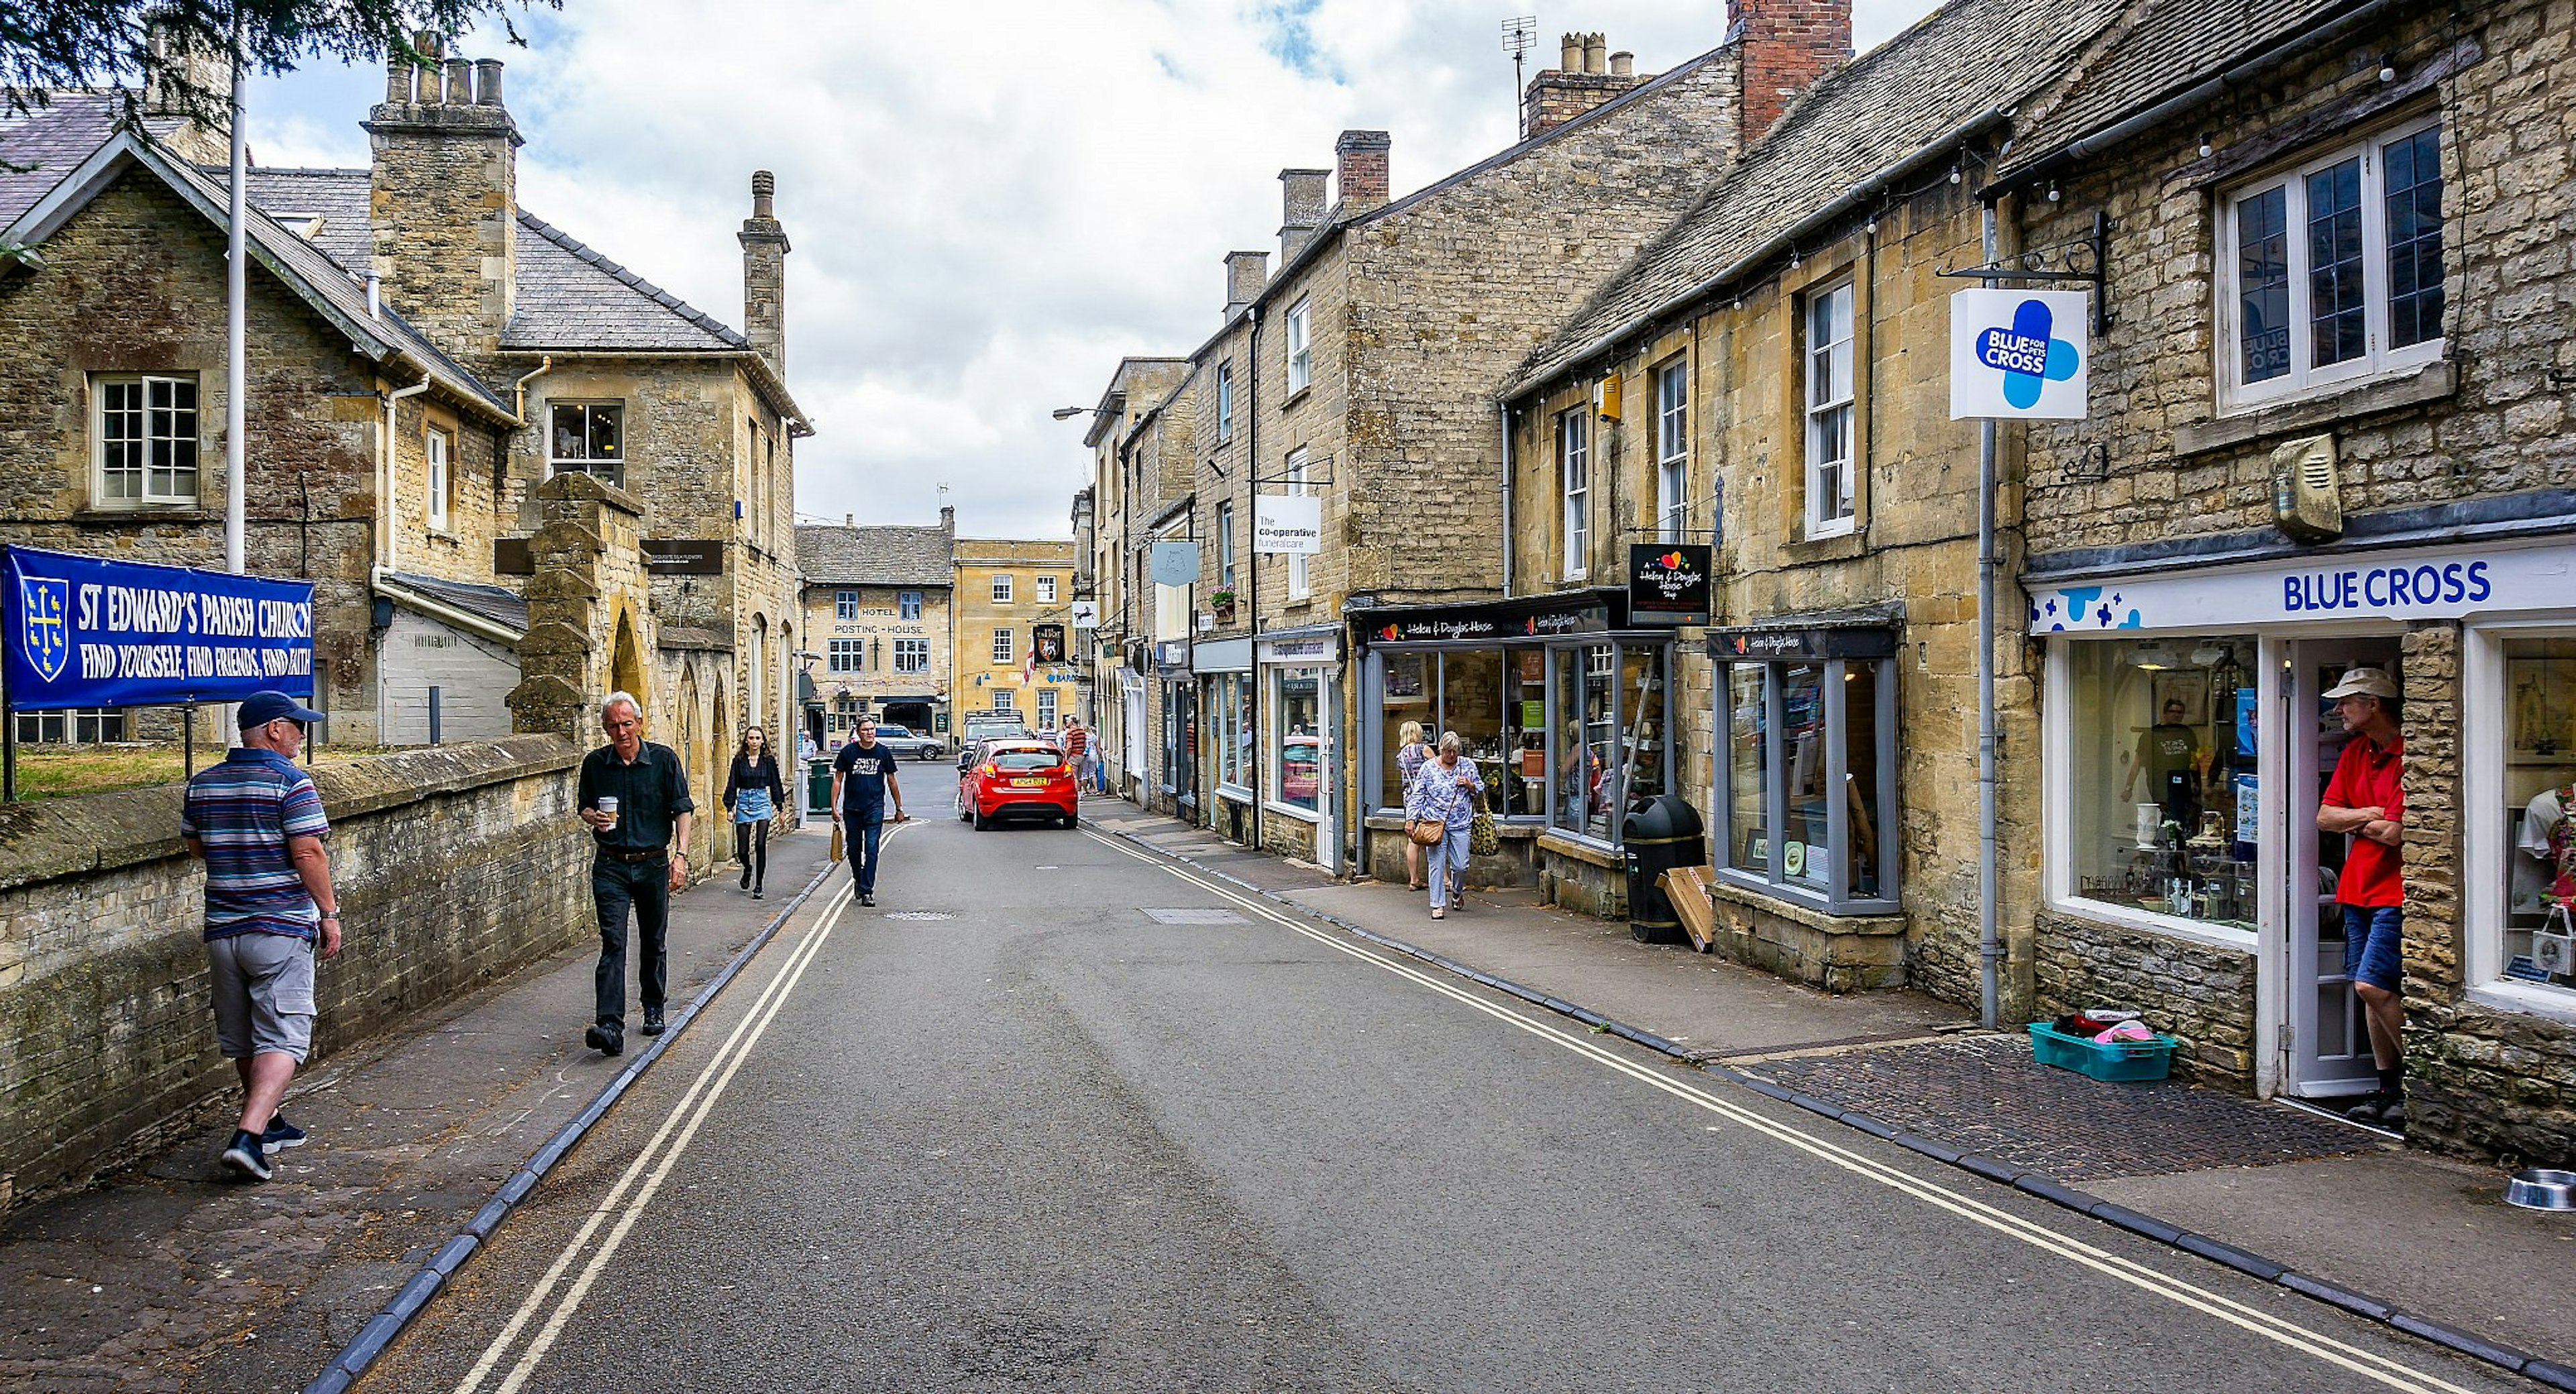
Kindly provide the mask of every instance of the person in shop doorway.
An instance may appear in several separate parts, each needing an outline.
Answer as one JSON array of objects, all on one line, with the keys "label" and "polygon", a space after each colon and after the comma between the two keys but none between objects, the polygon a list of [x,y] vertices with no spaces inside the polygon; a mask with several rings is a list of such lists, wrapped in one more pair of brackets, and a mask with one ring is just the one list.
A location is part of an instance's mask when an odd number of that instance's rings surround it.
[{"label": "person in shop doorway", "polygon": [[737,860],[741,868],[740,888],[763,899],[768,842],[771,826],[784,802],[784,786],[780,765],[768,747],[764,728],[756,725],[746,727],[729,770],[721,801],[733,816]]},{"label": "person in shop doorway", "polygon": [[2398,1129],[2406,1122],[2402,1077],[2402,846],[2403,822],[2401,702],[2396,684],[2382,669],[2351,668],[2327,694],[2350,735],[2322,797],[2317,821],[2321,832],[2351,835],[2350,849],[2340,873],[2336,895],[2344,926],[2346,966],[2362,1004],[2377,1071],[2377,1089],[2346,1112],[2353,1119]]},{"label": "person in shop doorway", "polygon": [[841,826],[860,906],[875,907],[874,890],[889,798],[894,822],[905,821],[896,760],[889,747],[877,741],[877,725],[873,717],[860,717],[855,739],[842,747],[834,759],[833,818]]},{"label": "person in shop doorway", "polygon": [[2146,780],[2149,798],[2163,807],[2165,817],[2179,823],[2188,834],[2199,822],[2193,787],[2196,760],[2201,748],[2198,734],[2185,720],[2185,703],[2171,696],[2163,702],[2159,722],[2143,731],[2123,785],[2122,802],[2132,802],[2142,774]]},{"label": "person in shop doorway", "polygon": [[1476,763],[1461,759],[1462,742],[1455,732],[1443,732],[1437,746],[1437,757],[1424,762],[1405,801],[1408,824],[1426,821],[1443,825],[1440,840],[1428,848],[1431,918],[1444,919],[1448,909],[1461,900],[1470,852],[1469,843],[1474,816],[1485,791]]}]

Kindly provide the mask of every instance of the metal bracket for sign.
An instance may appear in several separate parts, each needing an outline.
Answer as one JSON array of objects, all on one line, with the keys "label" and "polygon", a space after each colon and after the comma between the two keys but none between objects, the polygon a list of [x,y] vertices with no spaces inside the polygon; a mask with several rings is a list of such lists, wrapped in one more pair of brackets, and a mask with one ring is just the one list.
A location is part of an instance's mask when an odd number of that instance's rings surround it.
[{"label": "metal bracket for sign", "polygon": [[2057,244],[2025,251],[2009,259],[1992,264],[1936,271],[1939,277],[1961,279],[2039,281],[2063,284],[2080,284],[2092,286],[2093,332],[2097,335],[2107,334],[2114,321],[2107,304],[2107,256],[2110,221],[2106,212],[2097,210],[2090,235]]},{"label": "metal bracket for sign", "polygon": [[[1295,472],[1285,470],[1275,475],[1255,474],[1251,482],[1256,486],[1267,484],[1304,485],[1332,484],[1336,482],[1330,469],[1336,458],[1331,452],[1304,461],[1300,470]],[[1316,473],[1318,466],[1323,467],[1323,473]]]},{"label": "metal bracket for sign", "polygon": [[1680,541],[1703,537],[1713,540],[1720,538],[1720,531],[1713,529],[1667,529],[1657,526],[1648,525],[1644,526],[1631,526],[1621,529],[1620,536],[1652,534],[1660,541],[1667,540],[1665,533],[1673,534],[1669,540]]}]

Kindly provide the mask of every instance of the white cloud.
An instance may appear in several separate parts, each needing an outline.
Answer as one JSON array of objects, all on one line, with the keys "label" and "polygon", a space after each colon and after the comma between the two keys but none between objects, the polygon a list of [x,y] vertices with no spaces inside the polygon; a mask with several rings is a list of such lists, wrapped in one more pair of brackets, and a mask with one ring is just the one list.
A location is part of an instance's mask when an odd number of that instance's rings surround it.
[{"label": "white cloud", "polygon": [[[728,324],[741,321],[739,228],[752,168],[775,169],[789,257],[789,382],[822,434],[800,444],[799,512],[880,522],[929,522],[947,484],[963,531],[979,535],[1059,536],[1088,469],[1078,422],[1051,421],[1050,408],[1093,401],[1122,354],[1186,354],[1216,326],[1227,249],[1276,247],[1281,167],[1329,167],[1342,128],[1388,129],[1396,192],[1430,182],[1507,144],[1516,117],[1498,10],[1460,0],[1102,1],[931,6],[738,0],[716,12],[693,0],[569,0],[560,15],[539,16],[525,51],[471,35],[464,51],[506,60],[509,101],[523,133],[521,200],[530,209]],[[367,146],[356,124],[382,87],[372,71],[298,73],[255,94],[254,145],[263,164],[363,164]],[[1558,31],[1597,28],[1655,72],[1722,41],[1721,6],[1598,0],[1579,13],[1543,14],[1531,69],[1553,65]],[[1873,45],[1928,7],[1919,0],[1862,0],[1858,40]]]}]

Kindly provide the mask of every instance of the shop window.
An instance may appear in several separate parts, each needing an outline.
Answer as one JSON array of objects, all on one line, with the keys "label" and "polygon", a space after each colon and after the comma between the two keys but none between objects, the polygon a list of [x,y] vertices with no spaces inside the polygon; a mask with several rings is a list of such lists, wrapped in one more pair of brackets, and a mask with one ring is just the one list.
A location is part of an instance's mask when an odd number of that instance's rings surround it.
[{"label": "shop window", "polygon": [[1317,811],[1320,802],[1322,725],[1320,720],[1322,680],[1316,669],[1294,669],[1274,671],[1272,760],[1271,781],[1277,802],[1308,811]]},{"label": "shop window", "polygon": [[1422,725],[1425,739],[1436,743],[1440,720],[1433,688],[1438,681],[1440,654],[1415,652],[1386,654],[1382,659],[1380,704],[1382,712],[1378,768],[1381,773],[1376,806],[1382,809],[1401,808],[1406,798],[1398,757],[1402,744],[1402,729],[1408,721]]},{"label": "shop window", "polygon": [[1894,664],[1886,659],[1787,657],[1773,662],[1725,664],[1719,683],[1728,748],[1719,763],[1723,784],[1717,803],[1722,819],[1712,835],[1716,862],[1727,878],[1818,905],[1834,914],[1885,913],[1895,909],[1896,850],[1883,822],[1894,801],[1895,739]]},{"label": "shop window", "polygon": [[2259,841],[2256,640],[2247,634],[2067,643],[2065,808],[2074,894],[2084,900],[2251,933],[2257,920],[2256,845]]},{"label": "shop window", "polygon": [[1666,792],[1664,753],[1668,742],[1660,649],[1622,646],[1619,657],[1619,683],[1622,750],[1616,806],[1635,812],[1651,799]]},{"label": "shop window", "polygon": [[1618,821],[1616,779],[1615,649],[1606,645],[1559,649],[1554,654],[1556,690],[1555,701],[1554,795],[1549,812],[1550,827],[1606,843],[1614,838]]},{"label": "shop window", "polygon": [[1215,777],[1218,785],[1248,796],[1252,770],[1254,732],[1250,707],[1253,694],[1250,676],[1241,674],[1224,674],[1210,680],[1210,731]]},{"label": "shop window", "polygon": [[2576,1003],[2576,637],[2516,638],[2504,644],[2503,798],[2501,807],[2484,815],[2503,819],[2506,901],[2500,969],[2503,979],[2563,988]]}]

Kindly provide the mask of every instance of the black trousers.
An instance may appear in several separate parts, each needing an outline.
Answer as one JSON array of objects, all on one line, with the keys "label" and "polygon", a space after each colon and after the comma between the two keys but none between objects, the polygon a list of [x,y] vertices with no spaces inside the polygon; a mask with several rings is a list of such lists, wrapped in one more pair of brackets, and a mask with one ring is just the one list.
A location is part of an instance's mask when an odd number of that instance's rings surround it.
[{"label": "black trousers", "polygon": [[764,819],[754,822],[735,822],[737,861],[741,864],[746,885],[761,886],[765,879],[767,835],[773,820]]},{"label": "black trousers", "polygon": [[665,1003],[667,975],[667,926],[670,864],[664,859],[629,864],[602,857],[594,859],[592,886],[602,947],[595,980],[596,1022],[623,1024],[629,912],[640,938],[638,974],[641,1003],[646,1009],[660,1009]]}]

